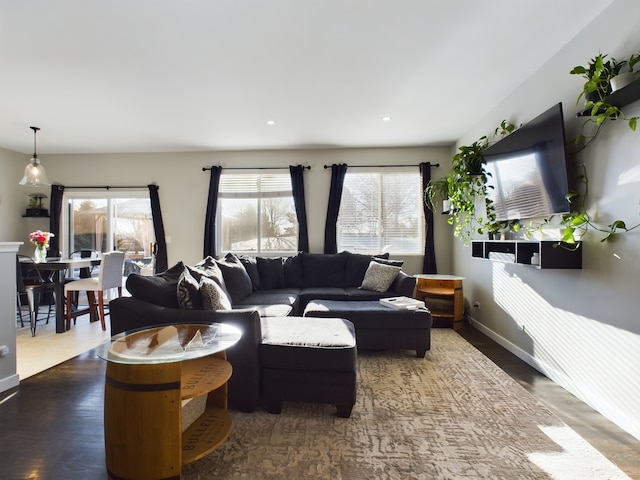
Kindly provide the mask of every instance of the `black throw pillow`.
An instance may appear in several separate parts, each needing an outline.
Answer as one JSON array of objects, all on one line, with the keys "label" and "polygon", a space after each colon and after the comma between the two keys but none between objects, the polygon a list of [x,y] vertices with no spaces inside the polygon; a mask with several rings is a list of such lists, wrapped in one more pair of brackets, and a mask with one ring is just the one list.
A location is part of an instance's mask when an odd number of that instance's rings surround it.
[{"label": "black throw pillow", "polygon": [[285,286],[284,278],[283,261],[281,257],[256,257],[262,290],[268,290],[280,288],[284,288]]},{"label": "black throw pillow", "polygon": [[151,276],[144,276],[133,273],[128,276],[126,283],[126,288],[132,297],[163,307],[174,308],[179,308],[176,293],[177,285],[184,268],[184,264],[180,261],[176,265],[161,273]]},{"label": "black throw pillow", "polygon": [[223,260],[217,260],[216,262],[222,273],[226,290],[229,294],[233,304],[236,304],[253,292],[252,282],[245,268],[239,259],[233,253],[228,253]]}]

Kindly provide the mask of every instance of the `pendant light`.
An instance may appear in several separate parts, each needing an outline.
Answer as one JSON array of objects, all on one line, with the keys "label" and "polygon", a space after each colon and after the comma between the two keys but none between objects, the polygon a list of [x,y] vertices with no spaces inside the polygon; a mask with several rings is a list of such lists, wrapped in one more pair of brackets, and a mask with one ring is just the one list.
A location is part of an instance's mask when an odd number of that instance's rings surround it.
[{"label": "pendant light", "polygon": [[36,136],[40,128],[31,126],[30,128],[34,131],[34,154],[29,163],[25,169],[23,178],[19,182],[20,185],[31,186],[48,186],[50,183],[47,178],[45,170],[41,164],[36,152]]}]

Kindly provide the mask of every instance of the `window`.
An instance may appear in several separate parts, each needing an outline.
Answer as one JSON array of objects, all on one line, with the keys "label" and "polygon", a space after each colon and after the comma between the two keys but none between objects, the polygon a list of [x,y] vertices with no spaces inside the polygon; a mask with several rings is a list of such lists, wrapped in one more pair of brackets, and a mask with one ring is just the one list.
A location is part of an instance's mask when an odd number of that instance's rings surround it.
[{"label": "window", "polygon": [[125,252],[125,274],[137,271],[142,264],[150,263],[152,259],[152,250],[155,239],[149,194],[147,190],[119,192],[87,191],[82,192],[68,191],[64,193],[63,221],[64,229],[63,242],[65,251],[69,253],[89,248],[101,252],[116,250]]},{"label": "window", "polygon": [[267,253],[271,254],[292,253],[297,252],[297,241],[298,225],[292,193],[291,180],[289,174],[223,174],[220,180],[218,202],[218,236],[218,244],[224,252],[250,253],[254,254]]},{"label": "window", "polygon": [[379,173],[347,173],[345,178],[338,221],[337,236],[338,251],[345,250],[366,253],[388,252],[396,254],[421,254],[424,249],[424,217],[422,204],[423,200],[420,175],[416,172],[383,174]]}]

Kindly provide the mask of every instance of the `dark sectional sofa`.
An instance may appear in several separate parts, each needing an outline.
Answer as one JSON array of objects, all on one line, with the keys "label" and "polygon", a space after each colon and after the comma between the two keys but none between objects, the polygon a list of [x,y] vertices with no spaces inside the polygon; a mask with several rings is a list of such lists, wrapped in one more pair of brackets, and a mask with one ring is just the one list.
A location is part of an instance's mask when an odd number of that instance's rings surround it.
[{"label": "dark sectional sofa", "polygon": [[[229,404],[242,411],[252,411],[259,405],[264,388],[262,376],[261,351],[264,338],[262,319],[291,317],[291,323],[302,317],[306,304],[313,300],[377,300],[394,296],[413,296],[416,279],[400,270],[402,262],[390,260],[384,256],[377,257],[347,252],[335,254],[318,254],[302,253],[286,258],[249,257],[230,254],[220,261],[209,257],[192,267],[180,262],[166,271],[150,277],[132,274],[127,278],[126,287],[131,296],[114,299],[110,303],[111,335],[153,325],[184,323],[224,322],[235,325],[243,331],[242,339],[226,353],[233,368],[233,375],[229,383]],[[279,328],[287,328],[288,322],[278,322]]]}]

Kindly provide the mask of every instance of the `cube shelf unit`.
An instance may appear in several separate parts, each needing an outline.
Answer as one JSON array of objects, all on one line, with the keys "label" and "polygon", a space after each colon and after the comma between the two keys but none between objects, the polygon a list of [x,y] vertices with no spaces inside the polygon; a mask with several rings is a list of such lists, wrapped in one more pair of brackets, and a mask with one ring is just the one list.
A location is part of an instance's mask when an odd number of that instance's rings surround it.
[{"label": "cube shelf unit", "polygon": [[[486,240],[472,242],[472,257],[505,263],[510,263],[542,269],[582,269],[582,252],[583,248],[580,241],[573,246],[559,241],[523,241],[519,240],[495,241]],[[532,257],[536,252],[539,256],[539,265],[532,264]]]}]

